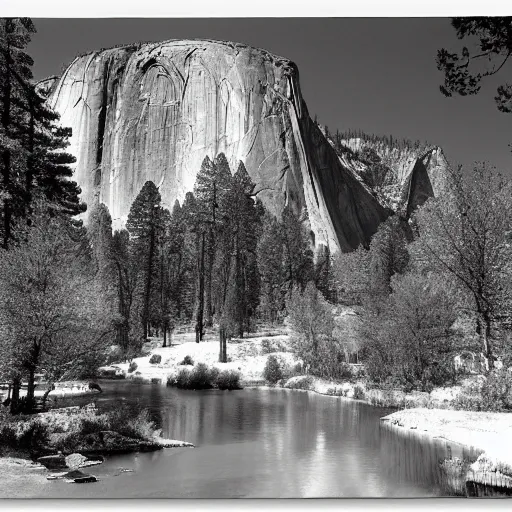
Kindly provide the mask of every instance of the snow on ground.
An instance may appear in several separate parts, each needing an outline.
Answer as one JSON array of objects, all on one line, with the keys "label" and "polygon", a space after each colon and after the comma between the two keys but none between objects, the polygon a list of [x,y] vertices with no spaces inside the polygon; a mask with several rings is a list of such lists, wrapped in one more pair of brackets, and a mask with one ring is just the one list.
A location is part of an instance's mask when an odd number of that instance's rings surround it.
[{"label": "snow on ground", "polygon": [[407,429],[415,429],[420,432],[424,432],[433,437],[443,438],[449,441],[462,444],[484,451],[488,457],[512,466],[512,445],[509,440],[512,432],[512,413],[498,413],[463,411],[456,410],[415,408],[400,410],[381,419],[392,425]]},{"label": "snow on ground", "polygon": [[[154,339],[146,344],[143,356],[132,360],[138,365],[134,372],[128,374],[129,362],[114,365],[122,370],[130,378],[137,378],[145,380],[160,380],[164,385],[169,377],[185,366],[179,364],[186,356],[190,356],[195,364],[203,363],[210,367],[215,367],[221,370],[234,370],[240,372],[243,383],[264,383],[263,371],[269,355],[273,354],[282,359],[285,364],[291,367],[298,362],[295,355],[289,351],[289,334],[283,334],[272,336],[263,335],[241,339],[234,339],[227,343],[228,363],[219,363],[219,342],[217,337],[213,335],[207,335],[202,342],[196,344],[194,333],[186,333],[173,336],[172,347],[161,348],[162,340]],[[156,354],[161,356],[161,362],[157,364],[149,363],[151,356]],[[265,343],[271,347],[275,347],[279,350],[270,352],[264,347]]]}]

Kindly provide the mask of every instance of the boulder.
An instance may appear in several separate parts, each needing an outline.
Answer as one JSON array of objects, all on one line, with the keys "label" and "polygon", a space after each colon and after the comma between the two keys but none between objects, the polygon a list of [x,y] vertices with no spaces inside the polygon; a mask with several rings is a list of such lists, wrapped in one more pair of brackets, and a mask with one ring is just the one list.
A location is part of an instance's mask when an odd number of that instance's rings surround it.
[{"label": "boulder", "polygon": [[48,469],[53,470],[65,469],[68,467],[66,463],[66,459],[64,455],[60,452],[56,455],[51,455],[40,457],[36,460]]},{"label": "boulder", "polygon": [[90,475],[77,470],[73,470],[63,475],[64,480],[69,483],[90,483],[97,482],[97,478],[93,475]]}]

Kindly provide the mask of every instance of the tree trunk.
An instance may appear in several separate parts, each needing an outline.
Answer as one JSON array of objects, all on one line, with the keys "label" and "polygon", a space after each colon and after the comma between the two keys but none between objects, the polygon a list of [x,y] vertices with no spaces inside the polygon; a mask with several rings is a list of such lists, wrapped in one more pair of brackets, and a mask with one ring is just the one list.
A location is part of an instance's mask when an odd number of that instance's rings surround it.
[{"label": "tree trunk", "polygon": [[198,264],[199,270],[198,275],[199,273],[198,302],[198,306],[196,318],[196,325],[195,329],[196,333],[196,344],[203,340],[203,325],[204,303],[204,268],[205,250],[204,249],[205,235],[203,231],[201,239],[199,260]]},{"label": "tree trunk", "polygon": [[223,326],[222,325],[219,329],[219,362],[223,363],[224,361],[224,354],[223,345],[225,337],[225,330]]},{"label": "tree trunk", "polygon": [[[144,341],[146,341],[148,336],[149,312],[151,291],[153,262],[155,246],[155,228],[154,226],[151,227],[149,251],[147,266],[147,270],[146,285],[144,301],[143,320],[143,331]],[[153,216],[155,213],[153,211]]]},{"label": "tree trunk", "polygon": [[214,244],[213,233],[210,229],[208,244],[208,259],[206,280],[205,317],[205,325],[208,327],[212,327],[213,323],[213,316],[212,293],[212,280],[214,260]]},{"label": "tree trunk", "polygon": [[21,381],[21,377],[14,377],[12,383],[12,396],[10,404],[10,410],[11,414],[16,414],[19,412],[20,398],[19,393],[20,395]]},{"label": "tree trunk", "polygon": [[162,347],[165,348],[167,347],[167,328],[164,324],[163,331],[163,343]]},{"label": "tree trunk", "polygon": [[485,369],[487,372],[494,367],[494,357],[492,344],[491,337],[491,320],[488,314],[484,313],[480,313],[477,319],[477,333],[481,339],[482,347],[482,352],[485,359]]},{"label": "tree trunk", "polygon": [[29,370],[28,384],[27,391],[25,407],[25,411],[24,412],[28,413],[32,413],[35,408],[35,368],[31,367]]}]

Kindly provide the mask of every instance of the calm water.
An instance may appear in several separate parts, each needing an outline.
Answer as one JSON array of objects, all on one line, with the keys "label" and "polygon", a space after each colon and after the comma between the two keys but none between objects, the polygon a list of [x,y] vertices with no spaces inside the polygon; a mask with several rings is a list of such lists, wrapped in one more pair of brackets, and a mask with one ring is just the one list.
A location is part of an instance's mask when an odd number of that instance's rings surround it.
[{"label": "calm water", "polygon": [[[168,449],[152,453],[111,457],[102,465],[86,469],[101,480],[96,484],[68,484],[62,481],[46,481],[42,474],[32,485],[13,489],[0,489],[0,496],[51,497],[137,497],[141,498],[164,497],[228,498],[237,497],[421,497],[442,495],[438,462],[451,455],[462,457],[462,448],[412,435],[404,435],[389,427],[380,425],[379,418],[391,411],[354,402],[302,392],[273,389],[250,389],[232,392],[212,391],[199,392],[179,390],[158,385],[117,382],[103,382],[104,393],[96,400],[99,407],[122,401],[136,401],[150,408],[152,415],[162,428],[164,436],[193,442],[197,448]],[[121,468],[132,469],[134,472],[121,472]]]}]

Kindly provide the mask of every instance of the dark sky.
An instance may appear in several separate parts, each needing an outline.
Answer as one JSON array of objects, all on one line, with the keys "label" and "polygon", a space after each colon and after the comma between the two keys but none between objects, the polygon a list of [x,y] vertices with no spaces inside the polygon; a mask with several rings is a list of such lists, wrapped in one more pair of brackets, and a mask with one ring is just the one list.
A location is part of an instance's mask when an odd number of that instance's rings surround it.
[{"label": "dark sky", "polygon": [[498,112],[493,99],[498,84],[511,80],[512,72],[510,67],[503,69],[493,82],[485,85],[478,96],[445,98],[438,90],[443,79],[434,62],[438,48],[459,49],[460,44],[447,18],[390,18],[214,19],[34,19],[38,33],[34,35],[28,51],[35,60],[34,73],[37,79],[59,73],[77,54],[123,43],[183,38],[203,38],[236,41],[263,48],[294,61],[299,67],[302,91],[312,118],[316,113],[319,121],[331,130],[361,129],[367,132],[423,140],[442,146],[452,164],[470,165],[475,161],[486,161],[505,172],[512,172],[512,154],[508,145],[512,140],[512,115]]}]

